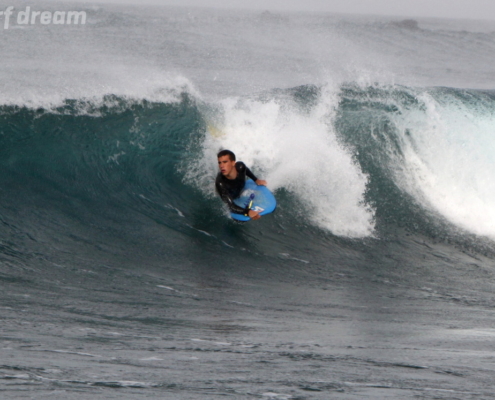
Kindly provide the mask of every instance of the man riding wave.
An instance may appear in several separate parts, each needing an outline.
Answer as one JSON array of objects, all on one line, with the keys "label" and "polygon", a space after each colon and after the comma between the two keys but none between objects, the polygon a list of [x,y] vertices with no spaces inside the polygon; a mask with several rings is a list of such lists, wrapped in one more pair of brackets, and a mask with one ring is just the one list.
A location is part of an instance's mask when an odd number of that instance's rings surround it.
[{"label": "man riding wave", "polygon": [[254,220],[261,218],[258,211],[252,210],[250,203],[244,208],[234,203],[234,199],[238,198],[241,194],[246,182],[246,176],[252,179],[258,185],[266,186],[267,182],[263,180],[259,180],[243,162],[236,162],[236,156],[231,150],[222,150],[217,154],[219,170],[215,183],[216,190],[222,199],[228,206],[232,213],[245,215]]}]

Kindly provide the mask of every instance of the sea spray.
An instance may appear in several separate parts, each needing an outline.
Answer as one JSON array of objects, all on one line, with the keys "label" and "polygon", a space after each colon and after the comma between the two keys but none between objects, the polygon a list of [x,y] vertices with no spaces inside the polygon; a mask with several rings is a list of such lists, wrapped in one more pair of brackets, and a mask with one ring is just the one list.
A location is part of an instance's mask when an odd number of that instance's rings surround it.
[{"label": "sea spray", "polygon": [[397,86],[367,86],[348,85],[343,89],[337,124],[340,137],[356,148],[361,165],[371,176],[371,201],[377,205],[380,215],[407,226],[416,226],[420,221],[410,213],[423,216],[419,218],[430,227],[439,223],[447,223],[472,233],[495,238],[494,212],[495,208],[495,181],[493,162],[495,151],[495,141],[493,135],[494,120],[493,115],[495,105],[492,94],[483,92],[448,89],[422,89]]},{"label": "sea spray", "polygon": [[[276,92],[258,97],[244,98],[229,98],[222,102],[222,116],[216,120],[223,120],[222,128],[216,128],[214,135],[210,131],[205,134],[198,159],[192,161],[189,178],[206,193],[212,193],[212,184],[216,171],[216,153],[221,149],[230,149],[259,175],[268,180],[269,188],[275,191],[282,188],[293,194],[299,202],[288,213],[340,236],[363,237],[371,235],[374,228],[373,211],[364,201],[367,179],[353,157],[352,152],[339,141],[332,124],[339,97],[337,88],[324,87],[321,91],[310,87],[302,87],[294,92]],[[208,171],[207,176],[198,174],[199,169]],[[302,103],[295,101],[302,96],[306,99]]]},{"label": "sea spray", "polygon": [[494,166],[495,144],[494,129],[495,123],[493,99],[482,94],[473,94],[443,90],[425,91],[418,96],[422,113],[412,112],[404,112],[395,118],[403,143],[404,165],[403,171],[407,174],[397,181],[403,188],[412,194],[426,207],[430,207],[455,224],[474,233],[495,238],[495,170]]}]

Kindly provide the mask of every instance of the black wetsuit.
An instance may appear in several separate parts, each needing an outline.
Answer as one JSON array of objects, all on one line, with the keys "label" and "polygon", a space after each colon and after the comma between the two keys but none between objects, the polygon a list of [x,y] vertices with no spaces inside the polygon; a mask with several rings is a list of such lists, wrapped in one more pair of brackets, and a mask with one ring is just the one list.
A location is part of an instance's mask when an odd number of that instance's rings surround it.
[{"label": "black wetsuit", "polygon": [[243,208],[235,204],[233,200],[239,197],[245,185],[246,176],[256,182],[258,180],[254,174],[249,170],[243,162],[236,162],[235,167],[237,171],[237,177],[234,179],[229,179],[227,178],[219,172],[215,182],[215,186],[218,193],[222,199],[229,207],[232,213],[247,215],[249,211],[249,207]]}]

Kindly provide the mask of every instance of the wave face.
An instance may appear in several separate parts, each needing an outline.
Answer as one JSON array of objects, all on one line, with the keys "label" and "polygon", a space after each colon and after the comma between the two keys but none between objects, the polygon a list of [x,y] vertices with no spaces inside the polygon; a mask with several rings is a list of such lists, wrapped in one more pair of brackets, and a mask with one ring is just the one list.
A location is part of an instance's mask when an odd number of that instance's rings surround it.
[{"label": "wave face", "polygon": [[[139,102],[110,96],[105,98],[97,105],[81,102],[67,101],[65,105],[51,110],[21,108],[14,106],[2,106],[1,141],[2,188],[5,199],[19,205],[26,203],[25,199],[36,195],[40,207],[57,208],[67,217],[80,206],[89,213],[118,215],[118,210],[135,208],[146,216],[150,213],[147,197],[159,196],[161,201],[175,203],[187,190],[183,188],[175,170],[187,143],[184,138],[198,131],[202,121],[199,111],[185,94],[175,102],[166,104],[143,101]],[[2,214],[15,217],[15,212]]]},{"label": "wave face", "polygon": [[[12,26],[5,37],[6,57],[0,76],[4,84],[0,97],[4,118],[4,166],[20,173],[30,165],[36,174],[64,191],[64,184],[73,177],[70,196],[94,193],[99,202],[109,198],[130,203],[136,194],[155,200],[179,197],[185,213],[195,204],[217,211],[211,184],[216,172],[214,157],[220,147],[232,148],[240,158],[265,177],[290,210],[287,217],[340,237],[355,238],[376,237],[384,226],[398,226],[433,235],[472,234],[490,238],[494,237],[491,159],[494,150],[491,135],[493,100],[490,92],[454,89],[458,87],[492,88],[493,24],[464,21],[406,20],[391,18],[301,14],[247,11],[118,6],[113,7],[87,7],[88,25],[64,27],[66,35],[57,34],[57,26]],[[176,121],[174,107],[182,107],[188,116]],[[35,135],[27,121],[42,132]],[[430,85],[444,85],[446,89],[431,89]],[[39,144],[45,151],[31,153]],[[43,9],[56,10],[48,2]],[[29,148],[12,148],[25,143]],[[173,176],[173,185],[166,183]]]},{"label": "wave face", "polygon": [[184,93],[169,103],[138,101],[108,96],[97,104],[67,101],[65,105],[51,110],[21,108],[14,106],[2,106],[1,162],[4,200],[22,205],[22,196],[38,195],[40,203],[52,207],[53,202],[69,212],[76,204],[115,215],[115,209],[130,209],[181,231],[195,224],[187,218],[200,209],[218,221],[209,228],[215,236],[218,224],[230,224],[221,202],[214,193],[213,182],[217,172],[216,153],[221,148],[233,149],[257,174],[268,180],[270,187],[279,198],[280,209],[274,219],[296,233],[301,223],[333,235],[350,238],[377,237],[382,229],[402,227],[421,234],[437,236],[472,234],[493,239],[495,235],[494,219],[495,201],[493,159],[495,144],[491,131],[495,103],[493,94],[488,92],[447,89],[415,89],[399,86],[388,87],[347,85],[340,88],[308,86],[266,92],[258,96],[233,98],[212,105]]}]

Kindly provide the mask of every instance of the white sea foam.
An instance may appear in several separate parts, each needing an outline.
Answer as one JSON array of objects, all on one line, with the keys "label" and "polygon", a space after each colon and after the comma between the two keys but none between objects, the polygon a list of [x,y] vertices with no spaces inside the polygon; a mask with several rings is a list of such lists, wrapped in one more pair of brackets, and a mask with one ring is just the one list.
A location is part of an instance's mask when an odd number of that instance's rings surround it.
[{"label": "white sea foam", "polygon": [[198,177],[196,171],[205,169],[209,172],[208,176],[203,175],[197,184],[206,192],[212,193],[212,180],[217,171],[216,154],[223,147],[235,152],[238,159],[244,161],[258,177],[268,180],[268,187],[273,191],[283,188],[292,193],[299,201],[291,213],[335,234],[350,237],[363,237],[371,235],[374,229],[373,212],[364,202],[364,193],[366,188],[367,178],[353,158],[352,153],[340,143],[333,128],[333,118],[338,99],[338,90],[328,87],[322,91],[316,107],[310,112],[298,110],[295,106],[280,98],[267,101],[255,99],[228,99],[222,102],[223,114],[223,122],[220,127],[210,127],[210,133],[205,136],[201,157],[190,170],[189,178]]},{"label": "white sea foam", "polygon": [[404,157],[396,160],[396,166],[391,168],[395,174],[395,180],[401,188],[411,194],[424,206],[434,210],[455,224],[473,233],[495,238],[495,142],[494,131],[495,121],[494,110],[490,108],[491,100],[484,102],[482,96],[470,99],[473,103],[469,104],[451,95],[443,93],[429,94],[425,92],[418,97],[424,107],[411,111],[404,110],[401,114],[397,114],[396,123],[401,135],[401,148]]}]

